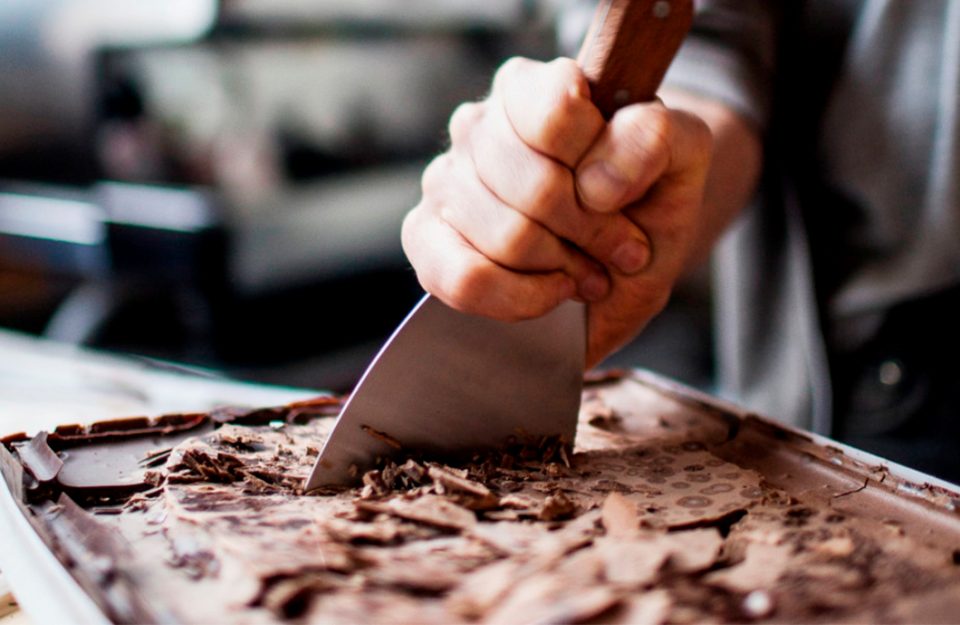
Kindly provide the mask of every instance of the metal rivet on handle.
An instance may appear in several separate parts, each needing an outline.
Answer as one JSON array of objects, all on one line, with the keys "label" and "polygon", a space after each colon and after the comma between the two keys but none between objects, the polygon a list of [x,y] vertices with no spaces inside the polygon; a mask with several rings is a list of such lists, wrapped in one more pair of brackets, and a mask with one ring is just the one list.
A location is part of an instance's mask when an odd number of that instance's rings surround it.
[{"label": "metal rivet on handle", "polygon": [[904,376],[904,371],[901,363],[894,359],[890,359],[883,362],[879,367],[878,376],[881,383],[885,386],[895,386],[903,380]]},{"label": "metal rivet on handle", "polygon": [[653,6],[653,16],[659,19],[663,19],[667,18],[670,14],[671,10],[670,2],[666,0],[660,0],[655,2]]}]

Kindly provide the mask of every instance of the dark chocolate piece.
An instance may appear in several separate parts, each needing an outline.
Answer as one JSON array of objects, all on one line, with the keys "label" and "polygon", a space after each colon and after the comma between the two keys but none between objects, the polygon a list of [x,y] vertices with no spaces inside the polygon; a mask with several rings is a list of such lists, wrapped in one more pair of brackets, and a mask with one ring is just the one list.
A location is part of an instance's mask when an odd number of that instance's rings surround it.
[{"label": "dark chocolate piece", "polygon": [[15,447],[24,467],[42,486],[55,481],[63,466],[63,461],[50,447],[47,443],[48,437],[47,433],[41,432],[28,442]]},{"label": "dark chocolate piece", "polygon": [[8,449],[12,448],[13,444],[27,441],[30,437],[24,432],[16,432],[18,433],[13,433],[0,438],[0,444]]}]

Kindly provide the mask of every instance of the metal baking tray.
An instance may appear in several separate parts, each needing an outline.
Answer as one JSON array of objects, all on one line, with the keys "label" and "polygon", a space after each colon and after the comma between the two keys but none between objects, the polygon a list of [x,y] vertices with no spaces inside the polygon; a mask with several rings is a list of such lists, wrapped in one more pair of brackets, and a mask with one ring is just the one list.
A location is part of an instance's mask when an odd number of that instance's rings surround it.
[{"label": "metal baking tray", "polygon": [[[287,407],[107,421],[86,426],[69,425],[36,437],[8,436],[0,453],[0,537],[0,565],[25,612],[39,623],[107,623],[137,620],[137,609],[120,616],[111,607],[130,598],[108,597],[90,573],[91,567],[72,567],[71,546],[61,531],[57,539],[43,521],[42,507],[56,505],[56,500],[26,502],[23,487],[24,465],[41,481],[58,471],[61,490],[86,509],[96,509],[105,481],[118,489],[118,494],[146,488],[144,459],[151,451],[216,428],[220,423],[263,424],[278,420],[332,417],[339,407],[335,399],[323,398]],[[613,373],[589,381],[585,394],[585,410],[599,398],[618,417],[621,430],[637,437],[653,424],[675,430],[694,429],[718,458],[758,472],[767,483],[786,492],[821,498],[837,511],[850,511],[880,519],[953,554],[955,563],[960,557],[960,487],[816,435],[789,428],[647,371]],[[54,458],[42,452],[47,447],[57,450]],[[17,443],[18,460],[9,452]]]}]

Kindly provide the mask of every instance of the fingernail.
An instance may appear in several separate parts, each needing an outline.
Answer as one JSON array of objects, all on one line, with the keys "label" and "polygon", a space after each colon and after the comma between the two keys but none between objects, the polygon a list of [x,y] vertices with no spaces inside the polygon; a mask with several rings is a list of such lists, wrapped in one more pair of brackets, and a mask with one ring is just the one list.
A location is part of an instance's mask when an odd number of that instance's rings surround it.
[{"label": "fingernail", "polygon": [[614,209],[619,208],[618,204],[626,193],[628,183],[622,173],[613,166],[605,161],[600,160],[589,164],[577,174],[576,182],[581,201],[588,207],[603,209]]},{"label": "fingernail", "polygon": [[636,239],[629,239],[618,247],[613,253],[610,260],[617,269],[625,274],[634,274],[644,269],[648,262],[649,258],[649,253],[648,246]]},{"label": "fingernail", "polygon": [[609,281],[605,274],[599,273],[592,273],[580,282],[578,290],[581,297],[588,301],[597,301],[603,298],[607,293],[609,289]]}]

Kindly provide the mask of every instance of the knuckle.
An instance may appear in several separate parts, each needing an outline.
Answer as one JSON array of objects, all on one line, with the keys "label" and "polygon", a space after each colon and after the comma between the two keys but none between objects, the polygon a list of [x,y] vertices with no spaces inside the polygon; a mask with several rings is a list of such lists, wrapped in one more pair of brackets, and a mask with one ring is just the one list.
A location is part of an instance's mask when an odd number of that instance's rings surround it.
[{"label": "knuckle", "polygon": [[588,93],[589,88],[585,75],[576,62],[572,58],[560,57],[546,64],[546,69],[549,73],[550,79],[564,92],[568,92],[572,98],[583,97]]},{"label": "knuckle", "polygon": [[533,136],[529,138],[538,148],[550,154],[554,154],[562,150],[572,129],[577,122],[579,114],[583,107],[583,102],[571,93],[565,91],[557,97],[540,117],[534,129]]},{"label": "knuckle", "polygon": [[586,95],[589,89],[584,75],[572,59],[560,58],[545,65],[551,80],[554,84],[554,88],[549,90],[555,94],[540,112],[527,140],[540,149],[552,154],[563,148],[566,138],[578,122],[587,103]]},{"label": "knuckle", "polygon": [[563,296],[556,294],[550,283],[546,281],[536,293],[527,293],[527,297],[515,298],[507,314],[507,321],[516,322],[537,318],[543,316],[562,302]]},{"label": "knuckle", "polygon": [[422,204],[418,204],[405,215],[401,225],[401,245],[406,255],[416,269],[417,247],[415,244],[415,230],[417,226],[417,221],[422,210]]},{"label": "knuckle", "polygon": [[455,205],[449,202],[437,202],[432,205],[434,215],[444,222],[448,226],[459,234],[463,235],[459,228],[459,221]]},{"label": "knuckle", "polygon": [[648,299],[650,308],[652,315],[658,314],[665,309],[671,298],[672,290],[670,285],[665,285],[660,288],[653,290]]},{"label": "knuckle", "polygon": [[536,224],[525,218],[521,218],[503,221],[499,238],[500,252],[503,257],[516,263],[520,262],[540,247],[542,231]]},{"label": "knuckle", "polygon": [[696,162],[702,164],[708,163],[711,159],[713,147],[713,134],[706,122],[697,116],[689,115],[690,129],[690,133],[692,141],[693,151],[692,155]]},{"label": "knuckle", "polygon": [[673,120],[668,111],[660,107],[647,109],[647,114],[638,122],[638,138],[643,141],[644,152],[653,159],[664,159],[668,157],[674,138],[675,126]]},{"label": "knuckle", "polygon": [[677,113],[682,114],[690,125],[691,131],[695,141],[704,145],[708,145],[712,143],[713,139],[712,132],[709,126],[703,119],[698,116],[682,112]]},{"label": "knuckle", "polygon": [[590,213],[578,229],[579,237],[576,242],[582,247],[595,255],[604,259],[612,253],[612,249],[606,249],[615,247],[614,243],[627,238],[627,233],[617,233],[616,218],[620,215],[614,215]]},{"label": "knuckle", "polygon": [[544,161],[532,174],[525,188],[522,200],[527,215],[538,217],[545,217],[553,214],[564,206],[573,188],[572,175],[570,171],[556,163]]},{"label": "knuckle", "polygon": [[491,278],[491,271],[487,264],[470,258],[462,258],[451,266],[451,270],[444,276],[441,288],[448,298],[462,308],[470,307],[476,302],[482,300],[488,290]]},{"label": "knuckle", "polygon": [[567,57],[558,57],[545,64],[554,73],[561,77],[568,77],[580,74],[577,63],[574,59]]},{"label": "knuckle", "polygon": [[433,159],[424,171],[421,180],[421,188],[422,192],[425,197],[431,197],[440,194],[450,177],[450,172],[452,168],[452,157],[448,152]]},{"label": "knuckle", "polygon": [[480,102],[467,102],[459,105],[451,116],[449,123],[448,129],[451,141],[455,145],[461,144],[468,141],[473,131],[480,121],[483,116],[484,110],[484,104]]},{"label": "knuckle", "polygon": [[525,73],[533,65],[537,62],[527,58],[518,56],[514,56],[506,60],[497,70],[494,77],[494,86],[501,85],[505,81],[509,81]]},{"label": "knuckle", "polygon": [[656,163],[668,160],[674,138],[675,124],[669,112],[662,107],[639,106],[626,108],[621,111],[623,115],[619,121],[625,128],[624,134],[627,147],[638,158],[649,163]]},{"label": "knuckle", "polygon": [[649,319],[660,313],[668,304],[672,294],[672,284],[667,280],[659,277],[655,278],[646,277],[631,295],[632,303],[630,316],[637,315]]},{"label": "knuckle", "polygon": [[662,219],[658,222],[657,240],[660,245],[672,250],[677,253],[684,249],[691,238],[691,233],[695,231],[695,225],[689,215],[692,211],[686,210],[687,206],[680,204],[666,206],[670,211],[670,217]]},{"label": "knuckle", "polygon": [[607,220],[597,218],[605,215],[591,215],[591,218],[586,220],[578,230],[580,234],[580,238],[579,243],[586,248],[592,250],[596,250],[605,239],[608,231]]},{"label": "knuckle", "polygon": [[523,301],[520,306],[510,317],[509,321],[516,322],[528,320],[540,317],[544,315],[554,308],[559,302],[554,302],[542,300],[536,301]]}]

